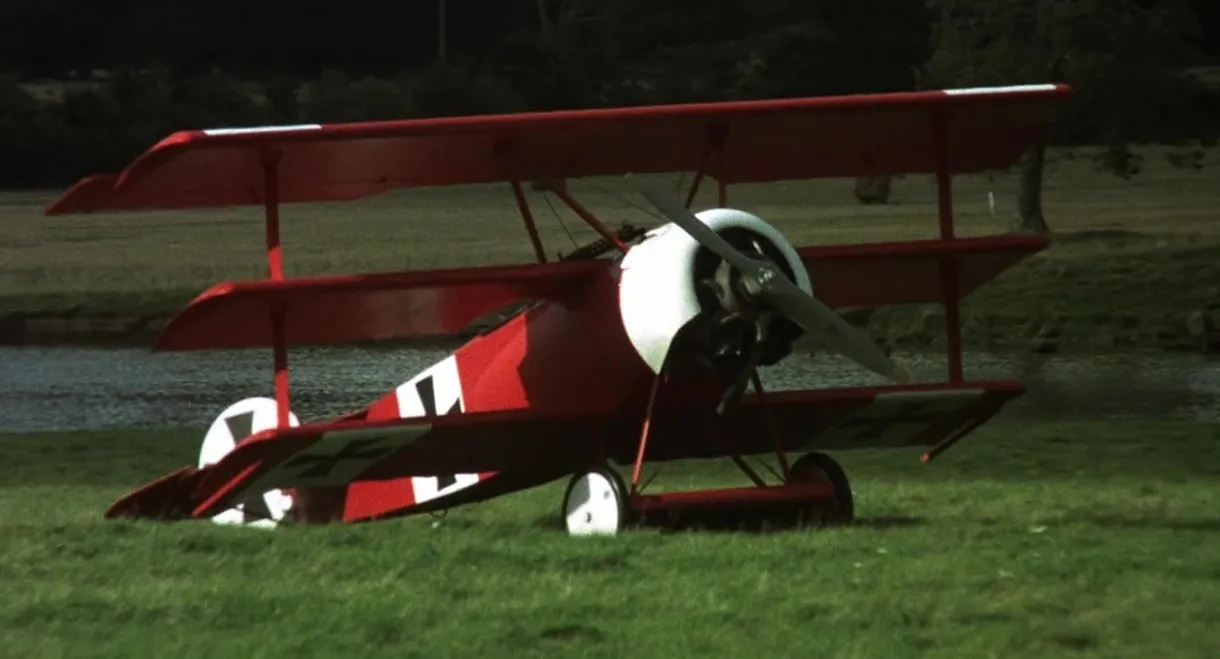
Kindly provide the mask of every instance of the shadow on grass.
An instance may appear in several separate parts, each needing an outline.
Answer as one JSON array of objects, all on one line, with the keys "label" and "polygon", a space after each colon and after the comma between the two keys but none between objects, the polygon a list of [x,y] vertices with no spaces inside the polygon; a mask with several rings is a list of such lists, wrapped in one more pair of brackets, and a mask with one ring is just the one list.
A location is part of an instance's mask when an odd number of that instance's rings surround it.
[{"label": "shadow on grass", "polygon": [[[927,524],[927,520],[922,517],[894,515],[857,518],[846,526],[802,524],[789,513],[770,514],[762,511],[746,512],[730,512],[722,511],[705,511],[700,514],[690,514],[669,516],[653,515],[634,523],[631,528],[638,530],[653,530],[665,533],[700,532],[757,534],[821,529],[826,530],[851,527],[884,530],[915,527]],[[533,524],[536,528],[555,533],[566,533],[564,522],[559,514],[535,517]]]},{"label": "shadow on grass", "polygon": [[895,515],[857,518],[848,524],[824,524],[817,521],[805,522],[790,511],[709,511],[699,514],[678,516],[646,520],[645,526],[667,532],[683,532],[688,531],[744,533],[754,534],[816,530],[829,531],[853,527],[886,530],[919,526],[926,524],[927,520],[921,517]]},{"label": "shadow on grass", "polygon": [[1155,237],[1144,232],[1120,228],[1099,228],[1097,229],[1084,229],[1072,231],[1059,232],[1055,234],[1054,240],[1056,244],[1083,244],[1112,242],[1127,242],[1148,241]]}]

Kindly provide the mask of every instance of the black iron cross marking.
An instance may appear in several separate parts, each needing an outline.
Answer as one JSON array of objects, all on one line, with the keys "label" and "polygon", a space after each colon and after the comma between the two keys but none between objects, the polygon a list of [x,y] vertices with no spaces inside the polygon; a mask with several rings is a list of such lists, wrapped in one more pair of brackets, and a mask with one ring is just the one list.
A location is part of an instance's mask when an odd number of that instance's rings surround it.
[{"label": "black iron cross marking", "polygon": [[[435,387],[432,375],[422,379],[415,384],[415,388],[424,409],[425,416],[437,416],[438,402],[435,396]],[[440,491],[456,483],[456,475],[449,474],[437,477],[437,490]],[[453,402],[450,408],[446,411],[445,415],[462,413],[460,398]]]},{"label": "black iron cross marking", "polygon": [[285,467],[306,466],[297,476],[304,479],[324,478],[329,475],[336,466],[346,460],[362,460],[370,463],[388,454],[397,448],[396,446],[384,447],[375,446],[385,438],[374,437],[366,439],[356,439],[347,444],[340,451],[327,455],[300,455],[296,456],[284,464]]},{"label": "black iron cross marking", "polygon": [[265,493],[252,495],[240,506],[243,514],[246,520],[251,520],[274,519],[269,507],[266,502],[265,497]]},{"label": "black iron cross marking", "polygon": [[946,417],[945,409],[934,409],[939,401],[907,401],[899,403],[893,410],[883,417],[868,416],[847,418],[839,424],[838,428],[852,428],[855,438],[872,440],[883,436],[889,427],[899,424],[921,424],[928,426]]},{"label": "black iron cross marking", "polygon": [[[438,402],[435,395],[435,387],[432,376],[428,376],[419,381],[415,384],[415,388],[424,409],[425,416],[437,416]],[[462,412],[459,398],[453,402],[451,406],[445,413],[445,415],[453,414]]]},{"label": "black iron cross marking", "polygon": [[[237,414],[223,419],[235,444],[250,436],[253,430],[254,411]],[[272,519],[272,514],[266,503],[263,495],[257,494],[250,497],[243,503],[238,506],[246,519]]]},{"label": "black iron cross marking", "polygon": [[239,442],[248,437],[252,434],[254,412],[245,412],[226,418],[225,421],[226,425],[235,443]]}]

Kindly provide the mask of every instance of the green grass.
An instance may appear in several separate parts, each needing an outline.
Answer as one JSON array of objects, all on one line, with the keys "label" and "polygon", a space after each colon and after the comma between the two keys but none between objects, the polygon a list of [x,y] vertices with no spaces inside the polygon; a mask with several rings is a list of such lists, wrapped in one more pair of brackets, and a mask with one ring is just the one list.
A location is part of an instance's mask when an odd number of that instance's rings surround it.
[{"label": "green grass", "polygon": [[[1045,212],[1056,235],[1052,249],[1009,272],[968,299],[963,315],[967,345],[975,347],[1053,339],[1064,348],[1154,347],[1179,348],[1198,345],[1188,328],[1193,316],[1220,313],[1220,170],[1210,161],[1199,171],[1168,166],[1163,148],[1148,148],[1142,174],[1127,181],[1094,171],[1088,159],[1055,160],[1046,175]],[[0,195],[0,315],[109,315],[129,318],[169,316],[205,287],[222,279],[265,277],[261,208],[46,218],[40,214],[57,192]],[[285,256],[289,275],[363,272],[528,262],[534,257],[506,184],[403,191],[351,203],[295,205],[283,209]],[[796,245],[930,238],[937,236],[935,187],[928,176],[908,176],[895,182],[890,206],[861,206],[852,197],[850,180],[823,180],[737,186],[730,191],[731,204],[757,213],[788,234]],[[953,191],[959,236],[994,234],[1008,229],[1018,184],[1013,173],[959,177]],[[617,178],[572,181],[571,192],[607,223],[658,224],[642,199]],[[566,251],[597,236],[550,194],[527,192],[549,252]],[[940,335],[937,315],[922,309],[902,309],[876,314],[871,325],[878,335],[907,346],[933,344]],[[714,186],[704,186],[696,207],[714,204]],[[988,210],[988,191],[996,193],[996,217]],[[679,177],[661,177],[678,189]]]},{"label": "green grass", "polygon": [[[0,579],[7,595],[0,602],[1,655],[14,657],[273,656],[460,656],[1125,657],[1213,657],[1220,639],[1220,428],[1187,422],[1139,421],[1039,422],[1009,418],[992,424],[932,465],[918,464],[916,451],[840,453],[856,486],[859,523],[849,528],[768,534],[635,531],[614,538],[570,539],[555,528],[562,483],[451,512],[444,520],[426,516],[366,525],[282,529],[271,533],[194,523],[103,522],[99,514],[111,500],[131,487],[194,459],[196,432],[110,432],[0,436]],[[739,482],[719,465],[691,464],[669,471],[658,480],[671,487]]]}]

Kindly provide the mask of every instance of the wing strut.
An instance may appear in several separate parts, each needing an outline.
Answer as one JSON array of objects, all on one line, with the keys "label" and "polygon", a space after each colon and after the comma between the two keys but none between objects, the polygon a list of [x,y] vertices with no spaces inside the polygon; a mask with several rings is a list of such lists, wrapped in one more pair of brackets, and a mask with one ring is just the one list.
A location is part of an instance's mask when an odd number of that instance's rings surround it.
[{"label": "wing strut", "polygon": [[572,197],[566,190],[566,186],[560,185],[551,179],[546,179],[545,182],[548,188],[576,214],[602,237],[624,254],[628,251],[626,246],[620,238],[606,227],[597,217]]},{"label": "wing strut", "polygon": [[520,181],[515,179],[511,181],[511,185],[515,200],[533,246],[538,263],[547,263],[547,258],[536,225],[532,212]]},{"label": "wing strut", "polygon": [[690,186],[687,197],[684,204],[687,209],[691,209],[693,203],[696,197],[705,174],[702,167],[698,170],[697,170]]},{"label": "wing strut", "polygon": [[[958,384],[965,382],[962,361],[962,346],[960,320],[959,274],[960,266],[956,258],[941,259],[939,265],[944,295],[948,371],[949,383]],[[941,240],[954,240],[953,202],[952,195],[952,171],[950,162],[949,121],[943,110],[933,113],[932,126],[935,149],[938,210]]]},{"label": "wing strut", "polygon": [[789,482],[791,473],[790,466],[778,430],[774,414],[771,408],[756,366],[750,372],[751,383],[762,408],[763,417],[766,424],[768,433],[771,437],[774,451],[781,470],[779,476],[784,483]]},{"label": "wing strut", "polygon": [[651,387],[644,419],[642,425],[635,458],[630,486],[630,497],[638,497],[641,489],[639,484],[643,463],[645,458],[648,441],[650,436],[651,424],[660,387],[663,379],[661,374],[657,374],[654,378]]},{"label": "wing strut", "polygon": [[692,206],[703,180],[710,168],[715,168],[713,175],[717,178],[718,207],[727,207],[727,184],[723,182],[724,160],[724,143],[727,136],[727,127],[722,124],[709,127],[705,139],[704,148],[699,163],[699,167],[690,186],[684,206],[689,210]]},{"label": "wing strut", "polygon": [[[279,154],[263,152],[265,229],[269,275],[271,280],[284,280],[284,274],[279,226],[279,201],[278,170]],[[273,384],[277,406],[277,428],[288,428],[290,424],[290,392],[284,317],[285,310],[282,303],[274,306],[271,311],[274,358],[274,369]]]}]

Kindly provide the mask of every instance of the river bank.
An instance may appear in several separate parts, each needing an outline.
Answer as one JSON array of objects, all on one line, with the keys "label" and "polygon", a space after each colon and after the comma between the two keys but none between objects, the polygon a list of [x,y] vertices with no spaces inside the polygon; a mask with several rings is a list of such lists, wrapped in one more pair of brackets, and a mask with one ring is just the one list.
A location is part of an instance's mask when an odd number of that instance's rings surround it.
[{"label": "river bank", "polygon": [[[265,351],[234,350],[154,353],[142,348],[57,347],[0,347],[0,403],[6,432],[204,425],[237,399],[270,393],[271,356]],[[1129,350],[1095,354],[965,353],[963,363],[968,380],[1020,380],[1027,392],[1005,408],[1005,414],[1031,418],[1173,418],[1220,423],[1220,361],[1195,354]],[[361,408],[439,360],[448,352],[445,348],[391,350],[343,347],[295,349],[290,353],[292,408],[302,420],[336,417]],[[766,390],[866,386],[884,381],[846,358],[833,354],[796,354],[759,373]],[[918,383],[943,381],[947,373],[943,353],[895,351],[895,356]]]},{"label": "river bank", "polygon": [[[1088,351],[1126,349],[1209,352],[1220,349],[1220,241],[1194,236],[1161,237],[1130,231],[1068,233],[1056,236],[1052,248],[1007,272],[966,299],[962,308],[963,343],[970,350]],[[188,288],[139,291],[76,291],[56,293],[0,295],[0,343],[8,345],[35,344],[48,345],[149,346],[164,323],[200,291]],[[937,305],[847,311],[848,319],[869,329],[878,340],[900,350],[938,349],[944,346],[944,313]],[[412,347],[447,344],[464,336],[408,342]],[[479,331],[485,323],[470,327],[464,337]]]}]

